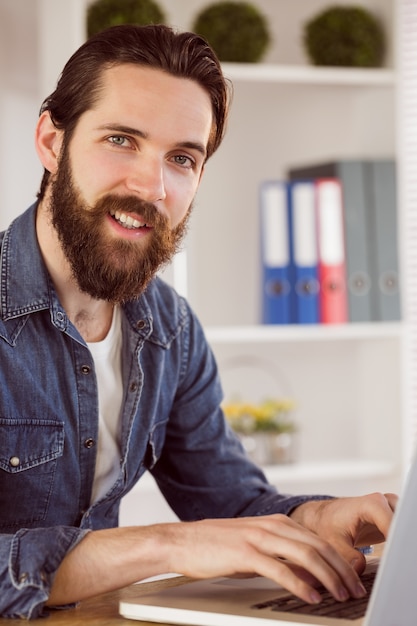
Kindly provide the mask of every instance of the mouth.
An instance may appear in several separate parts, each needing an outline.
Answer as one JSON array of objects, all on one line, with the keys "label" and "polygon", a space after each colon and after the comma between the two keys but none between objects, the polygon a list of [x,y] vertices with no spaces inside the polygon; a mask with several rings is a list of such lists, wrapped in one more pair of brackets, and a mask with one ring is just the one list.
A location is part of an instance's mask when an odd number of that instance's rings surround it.
[{"label": "mouth", "polygon": [[134,218],[130,215],[118,210],[111,210],[110,215],[123,227],[129,230],[134,230],[142,228],[147,228],[148,224],[139,220],[139,219]]}]

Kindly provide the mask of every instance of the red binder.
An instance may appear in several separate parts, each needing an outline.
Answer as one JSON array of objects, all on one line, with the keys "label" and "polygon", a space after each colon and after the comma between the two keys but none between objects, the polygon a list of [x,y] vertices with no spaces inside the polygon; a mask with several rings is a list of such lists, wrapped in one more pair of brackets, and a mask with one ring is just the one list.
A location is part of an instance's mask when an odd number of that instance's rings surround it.
[{"label": "red binder", "polygon": [[344,323],[348,321],[348,301],[347,296],[343,206],[341,183],[337,178],[316,179],[316,199],[318,246],[319,261],[318,266],[318,272],[320,287],[319,307],[320,313],[320,322],[325,324]]}]

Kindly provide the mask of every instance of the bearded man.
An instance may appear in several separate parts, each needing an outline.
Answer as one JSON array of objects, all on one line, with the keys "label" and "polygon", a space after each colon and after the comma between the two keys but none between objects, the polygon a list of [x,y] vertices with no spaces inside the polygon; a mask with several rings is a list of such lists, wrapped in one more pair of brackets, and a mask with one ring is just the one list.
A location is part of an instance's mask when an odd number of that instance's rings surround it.
[{"label": "bearded man", "polygon": [[[321,601],[313,581],[321,581],[339,601],[366,594],[358,575],[364,567],[364,557],[356,548],[386,538],[397,498],[391,494],[335,499],[319,496],[284,495],[268,484],[261,470],[251,463],[225,421],[220,406],[222,398],[216,364],[199,323],[186,301],[154,274],[171,259],[180,244],[206,162],[222,142],[230,97],[217,57],[203,39],[191,33],[178,34],[164,26],[118,26],[90,38],[67,62],[56,89],[43,105],[36,130],[36,148],[45,172],[37,201],[1,235],[0,402],[0,614],[4,617],[39,617],[49,607],[67,605],[154,575],[172,571],[199,578],[252,572],[269,577],[311,603]],[[164,496],[181,521],[168,524],[118,528],[119,502],[147,470],[151,472]]]}]

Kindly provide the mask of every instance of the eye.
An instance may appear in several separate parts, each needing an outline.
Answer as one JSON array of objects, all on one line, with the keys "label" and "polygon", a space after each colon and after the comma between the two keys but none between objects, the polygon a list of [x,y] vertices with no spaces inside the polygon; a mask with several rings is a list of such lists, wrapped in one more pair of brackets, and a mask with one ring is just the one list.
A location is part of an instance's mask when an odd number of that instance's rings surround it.
[{"label": "eye", "polygon": [[112,144],[117,146],[124,147],[130,147],[131,143],[130,139],[125,136],[121,135],[112,135],[107,138],[107,141]]},{"label": "eye", "polygon": [[195,161],[191,158],[190,157],[185,155],[180,154],[178,155],[173,156],[173,161],[178,165],[184,168],[190,168],[190,169],[195,167]]}]

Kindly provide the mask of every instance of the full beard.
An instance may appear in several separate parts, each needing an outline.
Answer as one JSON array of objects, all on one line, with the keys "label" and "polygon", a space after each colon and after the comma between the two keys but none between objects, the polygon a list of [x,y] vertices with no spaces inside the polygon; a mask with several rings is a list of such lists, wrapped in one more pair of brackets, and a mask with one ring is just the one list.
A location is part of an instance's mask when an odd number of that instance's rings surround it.
[{"label": "full beard", "polygon": [[[179,249],[187,230],[191,207],[182,222],[173,229],[169,228],[168,220],[150,203],[146,203],[135,197],[108,194],[91,207],[84,203],[74,184],[67,150],[64,149],[57,174],[51,185],[50,209],[52,218],[52,223],[58,235],[63,251],[80,290],[96,299],[100,299],[119,304],[138,298],[159,269],[168,264]],[[116,210],[130,214],[136,213],[141,220],[151,227],[151,231],[138,241],[123,240],[105,233],[105,220],[109,219],[109,215]]]}]

